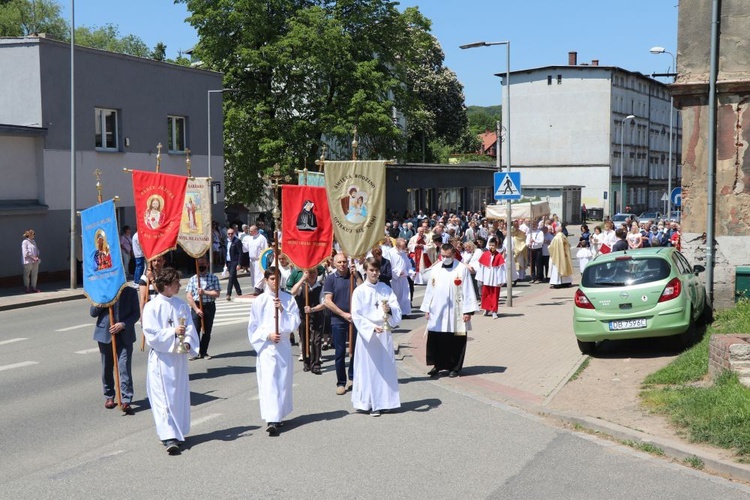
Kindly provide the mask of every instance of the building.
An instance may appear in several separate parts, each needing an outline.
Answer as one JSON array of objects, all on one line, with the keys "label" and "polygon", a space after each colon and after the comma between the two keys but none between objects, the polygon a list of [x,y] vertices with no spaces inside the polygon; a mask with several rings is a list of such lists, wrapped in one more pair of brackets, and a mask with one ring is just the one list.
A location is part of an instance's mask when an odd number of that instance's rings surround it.
[{"label": "building", "polygon": [[[155,170],[158,143],[162,143],[161,172],[186,174],[186,149],[191,151],[193,176],[207,176],[208,98],[213,98],[211,138],[212,176],[216,185],[214,217],[223,221],[223,180],[222,117],[220,97],[208,95],[208,90],[222,89],[222,74],[83,47],[75,47],[75,87],[76,211],[97,203],[95,169],[100,169],[105,199],[119,196],[118,215],[121,225],[136,226],[131,179],[122,168]],[[70,45],[42,37],[0,38],[0,162],[0,173],[5,181],[0,184],[0,253],[7,257],[0,262],[0,282],[20,285],[22,233],[33,227],[41,254],[40,281],[69,276],[71,189]]]},{"label": "building", "polygon": [[[512,143],[512,170],[522,172],[522,185],[551,186],[582,185],[581,200],[589,208],[602,208],[606,217],[628,207],[635,213],[650,210],[666,211],[666,203],[663,199],[669,183],[670,93],[666,85],[638,73],[612,66],[600,66],[596,59],[589,64],[578,64],[576,52],[569,52],[568,65],[550,66],[514,71],[510,73],[511,104],[510,139]],[[681,173],[681,125],[679,113],[675,112],[673,119],[673,135],[672,186],[678,186]],[[502,145],[502,163],[507,166],[507,140]],[[508,123],[507,109],[503,108],[503,123]],[[620,193],[621,178],[624,198]]]},{"label": "building", "polygon": [[[713,280],[707,287],[713,291],[713,304],[717,309],[732,306],[736,296],[748,296],[750,290],[742,289],[743,271],[745,283],[750,262],[750,150],[750,115],[747,110],[750,99],[750,53],[746,48],[750,23],[750,3],[745,0],[723,0],[719,5],[720,28],[717,78],[716,83],[716,123],[710,123],[709,106],[709,90],[712,13],[712,3],[698,0],[680,0],[678,21],[677,80],[672,86],[676,105],[682,110],[687,141],[683,144],[684,174],[682,181],[682,250],[691,262],[712,266]],[[713,178],[714,198],[709,198],[709,129],[716,126],[716,160]],[[708,229],[710,204],[713,210],[714,240],[712,255],[708,257],[706,240],[703,236]]]}]

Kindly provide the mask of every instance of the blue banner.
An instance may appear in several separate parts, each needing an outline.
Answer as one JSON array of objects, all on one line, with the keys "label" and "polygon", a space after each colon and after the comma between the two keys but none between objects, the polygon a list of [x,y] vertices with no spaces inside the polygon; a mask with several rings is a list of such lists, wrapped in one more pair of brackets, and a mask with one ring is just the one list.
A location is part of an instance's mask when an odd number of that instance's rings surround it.
[{"label": "blue banner", "polygon": [[118,226],[115,211],[114,201],[110,200],[94,206],[81,212],[83,263],[83,284],[85,293],[93,305],[100,307],[108,307],[116,301],[122,288],[127,284],[121,254]]}]

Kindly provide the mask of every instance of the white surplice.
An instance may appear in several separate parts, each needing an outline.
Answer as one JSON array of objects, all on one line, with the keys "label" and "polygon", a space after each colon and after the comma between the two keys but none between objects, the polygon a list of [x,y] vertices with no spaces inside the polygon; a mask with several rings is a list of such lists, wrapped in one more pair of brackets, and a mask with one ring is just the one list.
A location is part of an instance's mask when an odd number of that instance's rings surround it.
[{"label": "white surplice", "polygon": [[443,261],[439,261],[432,266],[423,301],[420,310],[429,314],[427,326],[427,331],[444,332],[453,332],[471,330],[470,322],[463,324],[462,315],[474,312],[478,309],[477,299],[468,267],[455,259],[452,264],[447,268],[443,266]]},{"label": "white surplice", "polygon": [[383,326],[385,314],[382,307],[382,301],[386,299],[392,311],[388,316],[388,324],[395,328],[401,321],[401,310],[396,296],[390,287],[381,282],[374,284],[365,281],[354,290],[351,301],[352,320],[357,330],[357,337],[354,361],[356,368],[356,382],[353,386],[352,402],[355,409],[364,410],[386,410],[400,407],[397,371],[393,349],[393,342],[391,333],[385,331],[380,333],[373,331],[376,326]]},{"label": "white surplice", "polygon": [[268,339],[269,335],[275,332],[275,294],[266,286],[264,292],[255,299],[252,305],[249,319],[248,330],[249,341],[256,352],[256,372],[259,395],[261,418],[267,422],[280,422],[293,410],[292,392],[293,370],[290,334],[298,329],[300,322],[300,313],[295,298],[282,290],[280,297],[282,308],[279,312],[279,332],[282,338],[277,344]]},{"label": "white surplice", "polygon": [[[190,429],[190,400],[188,356],[197,356],[199,349],[199,339],[191,318],[190,307],[178,297],[169,297],[159,294],[147,303],[143,308],[142,327],[144,336],[150,348],[147,367],[147,392],[158,435],[161,440],[176,439],[183,442]],[[181,354],[176,352],[180,341],[175,335],[175,330],[179,323],[179,318],[185,318],[185,342],[190,344],[190,354]]]},{"label": "white surplice", "polygon": [[250,235],[242,240],[243,251],[247,252],[251,263],[253,263],[253,275],[254,287],[258,289],[262,289],[264,280],[264,272],[261,267],[260,262],[260,257],[263,252],[268,246],[268,240],[261,234],[259,233],[255,235]]},{"label": "white surplice", "polygon": [[409,289],[408,273],[411,268],[411,264],[408,255],[405,251],[403,252],[397,252],[391,261],[392,269],[392,277],[391,284],[393,291],[396,296],[403,316],[411,314],[410,288]]}]

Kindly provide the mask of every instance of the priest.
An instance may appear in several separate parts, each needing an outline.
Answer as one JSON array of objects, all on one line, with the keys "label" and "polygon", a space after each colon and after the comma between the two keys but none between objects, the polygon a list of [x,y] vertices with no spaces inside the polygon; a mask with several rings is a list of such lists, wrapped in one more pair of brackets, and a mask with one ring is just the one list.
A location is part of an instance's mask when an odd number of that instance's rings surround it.
[{"label": "priest", "polygon": [[[261,417],[267,424],[266,430],[270,436],[278,436],[282,421],[293,409],[292,392],[293,370],[290,336],[300,325],[300,313],[296,301],[289,293],[279,290],[275,267],[270,267],[264,272],[265,287],[262,294],[252,303],[248,327],[249,340],[256,353],[256,371]],[[278,314],[278,330],[276,326],[276,314]]]},{"label": "priest", "polygon": [[260,233],[256,224],[249,227],[249,235],[242,240],[243,252],[247,252],[249,257],[249,267],[252,271],[254,290],[254,294],[257,295],[262,291],[264,283],[264,274],[261,265],[260,259],[261,255],[269,246],[266,237]]},{"label": "priest", "polygon": [[[155,282],[158,294],[144,306],[142,320],[143,335],[150,348],[147,369],[147,392],[158,435],[169,454],[178,454],[191,425],[188,355],[198,356],[199,339],[190,315],[190,307],[177,296],[180,289],[180,275],[175,269],[165,268],[158,273]],[[184,335],[184,346],[189,353],[179,353],[178,349],[181,342],[177,335]]]},{"label": "priest", "polygon": [[379,280],[381,261],[371,256],[365,263],[366,280],[353,291],[351,309],[352,318],[357,330],[357,348],[355,352],[355,364],[357,368],[357,381],[352,390],[352,402],[355,409],[364,412],[369,411],[371,416],[378,417],[384,412],[400,407],[397,371],[395,361],[391,328],[397,326],[401,320],[401,311],[398,300],[390,287]]},{"label": "priest", "polygon": [[572,283],[572,279],[573,269],[569,242],[563,231],[562,226],[556,226],[556,233],[549,246],[550,260],[551,265],[550,270],[550,286],[553,288],[570,287]]},{"label": "priest", "polygon": [[470,318],[477,309],[477,300],[468,267],[464,264],[453,259],[454,249],[451,244],[443,244],[440,249],[441,259],[432,266],[423,301],[420,310],[426,314],[428,335],[426,350],[426,363],[434,367],[427,373],[432,377],[437,377],[441,370],[448,370],[450,377],[459,377],[463,365],[467,339],[466,333],[470,328]]}]

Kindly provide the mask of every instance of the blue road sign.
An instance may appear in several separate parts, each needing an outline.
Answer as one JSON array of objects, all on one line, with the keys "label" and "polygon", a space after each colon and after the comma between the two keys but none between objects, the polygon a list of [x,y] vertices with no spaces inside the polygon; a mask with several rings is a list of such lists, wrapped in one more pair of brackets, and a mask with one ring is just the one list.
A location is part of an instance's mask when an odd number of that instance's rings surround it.
[{"label": "blue road sign", "polygon": [[521,177],[520,172],[494,172],[494,198],[497,200],[518,200],[522,198],[521,189]]},{"label": "blue road sign", "polygon": [[681,207],[681,187],[677,187],[673,188],[670,194],[670,200],[673,205],[677,207]]}]

